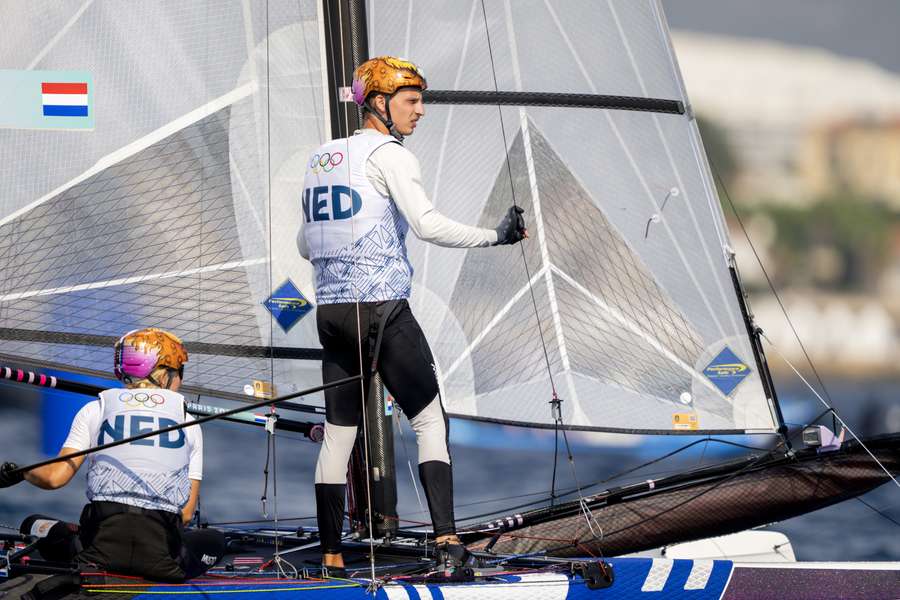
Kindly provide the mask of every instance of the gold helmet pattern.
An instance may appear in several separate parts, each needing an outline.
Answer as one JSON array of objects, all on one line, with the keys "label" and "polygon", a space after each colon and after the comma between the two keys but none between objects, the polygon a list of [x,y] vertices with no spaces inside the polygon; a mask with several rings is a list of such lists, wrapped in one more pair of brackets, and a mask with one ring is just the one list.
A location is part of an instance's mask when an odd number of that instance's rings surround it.
[{"label": "gold helmet pattern", "polygon": [[405,87],[417,87],[423,90],[427,89],[427,83],[421,69],[412,62],[399,58],[388,56],[381,56],[365,61],[355,70],[352,85],[353,98],[358,105],[363,106],[369,95],[374,92],[381,92],[389,95],[393,94],[399,89]]}]

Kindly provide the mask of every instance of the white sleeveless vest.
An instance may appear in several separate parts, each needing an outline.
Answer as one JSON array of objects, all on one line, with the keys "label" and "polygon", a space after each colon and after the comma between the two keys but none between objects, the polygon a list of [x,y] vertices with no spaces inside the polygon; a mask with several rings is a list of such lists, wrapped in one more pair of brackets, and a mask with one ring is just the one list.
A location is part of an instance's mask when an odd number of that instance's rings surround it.
[{"label": "white sleeveless vest", "polygon": [[411,291],[412,268],[407,258],[405,241],[409,226],[390,197],[379,193],[366,177],[366,164],[372,153],[384,144],[397,143],[393,137],[369,132],[326,143],[315,152],[307,163],[301,205],[303,231],[309,252],[309,258],[315,269],[317,302],[321,304],[382,301],[408,298]]},{"label": "white sleeveless vest", "polygon": [[[190,449],[187,441],[186,432],[182,429],[157,436],[153,436],[94,453],[90,457],[87,497],[92,501],[108,501],[151,509],[178,513],[189,497],[191,484],[189,478]],[[170,390],[153,388],[108,389],[100,394],[101,424],[95,441],[98,446],[117,440],[185,422],[185,409],[183,396]]]}]

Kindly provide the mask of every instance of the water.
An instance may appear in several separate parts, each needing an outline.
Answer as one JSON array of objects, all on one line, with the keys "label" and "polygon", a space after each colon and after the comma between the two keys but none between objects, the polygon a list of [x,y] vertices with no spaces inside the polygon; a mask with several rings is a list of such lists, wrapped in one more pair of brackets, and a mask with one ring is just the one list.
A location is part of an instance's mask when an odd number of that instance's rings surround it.
[{"label": "water", "polygon": [[[452,427],[457,519],[461,519],[538,499],[549,489],[552,473],[552,432],[537,433],[485,424],[454,423]],[[201,494],[201,511],[211,523],[261,519],[266,440],[262,429],[227,423],[211,423],[204,426],[205,470]],[[788,535],[800,560],[900,560],[900,528],[855,499],[772,527]],[[295,524],[314,523],[315,508],[312,481],[318,446],[291,433],[276,437],[275,478],[270,478],[268,513]],[[683,443],[683,438],[601,438],[608,446],[596,446],[597,436],[580,434],[573,437],[576,472],[581,483],[593,482],[659,455]],[[896,401],[900,383],[878,382],[863,386],[852,382],[839,382],[830,386],[835,403],[843,409],[849,424],[869,433],[899,429]],[[0,524],[14,526],[27,514],[38,512],[76,521],[84,501],[84,475],[79,473],[67,487],[53,491],[39,490],[25,483],[0,491]],[[41,459],[40,416],[35,397],[10,400],[7,396],[0,411],[1,459],[25,464]],[[397,463],[401,516],[410,522],[428,521],[412,483],[407,454],[415,471],[415,443],[410,431],[405,429],[403,440],[397,439]],[[675,463],[664,465],[644,474],[641,479],[726,456],[723,449],[698,447]],[[787,421],[801,421],[822,411],[797,390],[781,394]],[[887,510],[890,516],[900,522],[900,489],[889,483],[862,498],[870,505]],[[572,486],[572,470],[562,454],[559,462],[558,487],[565,488]],[[277,508],[272,488],[277,483]]]}]

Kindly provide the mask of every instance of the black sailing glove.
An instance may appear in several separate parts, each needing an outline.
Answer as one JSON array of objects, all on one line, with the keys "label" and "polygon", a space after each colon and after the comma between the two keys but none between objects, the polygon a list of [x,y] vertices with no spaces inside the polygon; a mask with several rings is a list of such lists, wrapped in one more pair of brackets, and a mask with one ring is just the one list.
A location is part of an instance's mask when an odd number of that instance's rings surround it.
[{"label": "black sailing glove", "polygon": [[24,480],[24,472],[12,473],[18,469],[18,467],[15,463],[9,462],[5,462],[0,469],[0,488],[6,488],[19,483]]},{"label": "black sailing glove", "polygon": [[527,237],[527,231],[523,217],[524,209],[517,206],[511,206],[500,224],[496,227],[497,239],[496,245],[514,244],[522,240]]}]

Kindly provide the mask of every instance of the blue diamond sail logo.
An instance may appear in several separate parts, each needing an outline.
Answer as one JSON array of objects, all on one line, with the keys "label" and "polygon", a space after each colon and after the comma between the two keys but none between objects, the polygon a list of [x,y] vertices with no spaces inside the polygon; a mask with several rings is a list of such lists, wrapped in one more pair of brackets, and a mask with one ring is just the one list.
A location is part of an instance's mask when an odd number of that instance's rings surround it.
[{"label": "blue diamond sail logo", "polygon": [[289,278],[276,289],[273,293],[263,304],[273,316],[281,328],[286,333],[301,319],[313,309],[313,305],[306,299]]},{"label": "blue diamond sail logo", "polygon": [[727,345],[709,364],[703,371],[704,375],[726,396],[730,396],[734,390],[752,371],[749,366],[743,363]]}]

